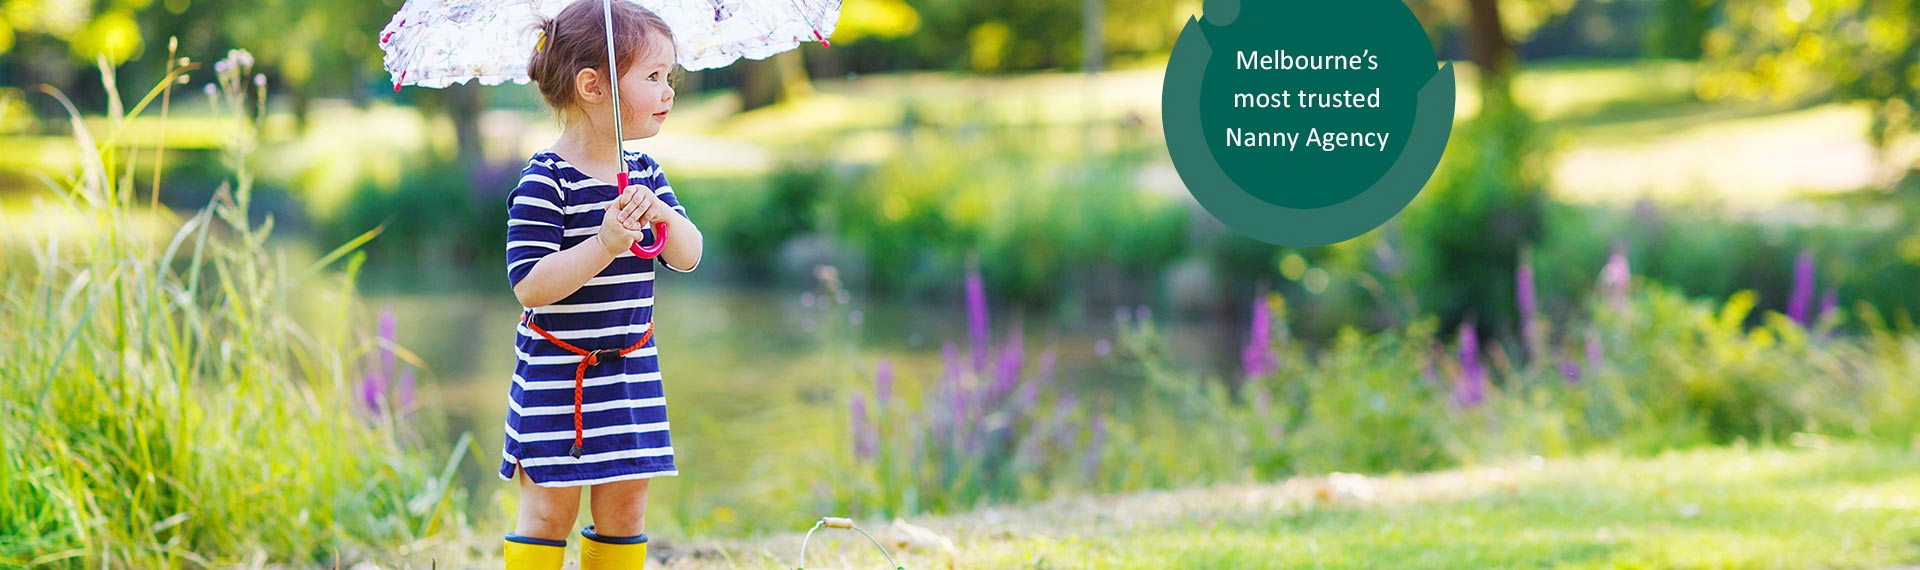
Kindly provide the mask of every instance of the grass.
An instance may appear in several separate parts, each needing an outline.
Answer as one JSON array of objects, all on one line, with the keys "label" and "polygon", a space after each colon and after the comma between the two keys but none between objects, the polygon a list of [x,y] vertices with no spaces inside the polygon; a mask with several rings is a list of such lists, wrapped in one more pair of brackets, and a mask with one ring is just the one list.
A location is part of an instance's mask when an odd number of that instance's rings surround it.
[{"label": "grass", "polygon": [[[1443,568],[1526,567],[1865,567],[1890,567],[1920,562],[1920,457],[1910,448],[1831,443],[1809,436],[1798,446],[1758,449],[1736,447],[1704,449],[1636,459],[1606,453],[1562,461],[1529,460],[1417,475],[1303,477],[1280,482],[1068,499],[910,521],[956,543],[951,553],[899,526],[864,520],[907,568],[1083,568],[1410,567]],[[801,535],[792,533],[755,540],[699,542],[655,548],[674,555],[665,568],[796,567]],[[830,534],[809,546],[811,568],[879,568],[885,561],[858,536]]]},{"label": "grass", "polygon": [[[352,388],[375,344],[359,326],[353,276],[361,258],[347,256],[373,232],[302,268],[265,246],[273,221],[252,222],[248,205],[254,183],[246,159],[256,145],[259,116],[246,117],[246,102],[261,93],[241,69],[222,72],[220,104],[233,135],[222,141],[234,173],[209,206],[184,219],[152,212],[132,190],[151,179],[133,176],[131,162],[152,151],[109,134],[98,139],[75,114],[74,139],[86,168],[51,191],[52,207],[94,230],[77,236],[7,234],[0,253],[8,256],[0,280],[0,344],[0,494],[0,566],[180,567],[288,562],[296,565],[381,560],[417,549],[465,522],[451,481],[453,463],[424,452],[419,433],[402,426],[428,421],[358,406]],[[322,298],[331,321],[297,311],[295,299]],[[137,117],[160,87],[125,114]],[[167,240],[150,238],[155,224],[167,227]]]}]

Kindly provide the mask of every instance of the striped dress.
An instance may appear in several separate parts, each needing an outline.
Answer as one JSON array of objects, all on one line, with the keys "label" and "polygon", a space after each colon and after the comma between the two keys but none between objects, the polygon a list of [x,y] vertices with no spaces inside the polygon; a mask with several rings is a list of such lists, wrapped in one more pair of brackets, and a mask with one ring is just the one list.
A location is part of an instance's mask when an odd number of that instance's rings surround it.
[{"label": "striped dress", "polygon": [[[580,397],[583,449],[578,459],[569,454],[575,439],[575,372],[583,357],[559,347],[521,323],[515,341],[517,364],[512,379],[500,474],[504,480],[513,478],[516,464],[537,484],[548,487],[576,486],[677,474],[670,438],[660,367],[654,340],[623,358],[609,359],[587,368]],[[544,256],[595,238],[607,205],[617,197],[615,186],[582,173],[552,152],[542,151],[532,156],[508,202],[507,271],[510,284],[517,285]],[[623,251],[603,270],[566,298],[550,305],[522,311],[551,335],[585,350],[625,348],[641,340],[653,318],[655,262]],[[659,165],[645,154],[624,153],[632,189],[647,188],[684,216],[686,212],[675,197]],[[642,245],[652,245],[652,229],[646,229]],[[681,273],[694,269],[669,267]]]}]

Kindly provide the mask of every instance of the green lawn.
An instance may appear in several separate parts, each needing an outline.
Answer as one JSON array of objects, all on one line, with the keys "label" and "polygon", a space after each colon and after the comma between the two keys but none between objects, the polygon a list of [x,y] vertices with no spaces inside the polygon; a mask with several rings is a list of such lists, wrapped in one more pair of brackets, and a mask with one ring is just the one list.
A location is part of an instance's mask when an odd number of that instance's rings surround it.
[{"label": "green lawn", "polygon": [[[1643,460],[1600,455],[1578,460],[1515,463],[1411,476],[1306,478],[1279,483],[1073,499],[911,521],[953,541],[955,549],[903,545],[904,531],[875,520],[869,524],[907,568],[1069,568],[1452,567],[1815,567],[1888,568],[1920,563],[1920,450],[1813,441],[1794,449],[1691,451]],[[672,556],[668,568],[795,567],[800,534],[747,541],[686,543],[658,536],[656,552]],[[809,568],[881,568],[885,562],[857,536],[833,533],[834,540],[814,542]]]}]

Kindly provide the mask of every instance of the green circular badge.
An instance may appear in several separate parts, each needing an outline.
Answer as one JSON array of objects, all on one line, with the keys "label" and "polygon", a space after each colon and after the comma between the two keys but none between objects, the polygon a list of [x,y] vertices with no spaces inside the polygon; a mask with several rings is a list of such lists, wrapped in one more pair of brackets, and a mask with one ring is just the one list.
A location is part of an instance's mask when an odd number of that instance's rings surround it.
[{"label": "green circular badge", "polygon": [[1233,0],[1209,0],[1202,20],[1189,20],[1176,43],[1164,80],[1163,126],[1173,163],[1198,203],[1229,227],[1269,243],[1298,246],[1324,245],[1350,239],[1379,226],[1406,206],[1431,176],[1451,135],[1455,83],[1451,66],[1441,67],[1422,27],[1400,0],[1350,0],[1343,2],[1284,0],[1244,3]]}]

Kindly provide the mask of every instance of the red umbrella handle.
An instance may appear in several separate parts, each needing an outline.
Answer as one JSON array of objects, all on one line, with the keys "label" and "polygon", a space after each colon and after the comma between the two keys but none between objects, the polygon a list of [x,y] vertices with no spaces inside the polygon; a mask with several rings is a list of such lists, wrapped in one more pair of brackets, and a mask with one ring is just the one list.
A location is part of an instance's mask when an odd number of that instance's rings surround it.
[{"label": "red umbrella handle", "polygon": [[651,259],[657,257],[664,249],[667,232],[668,224],[664,222],[656,222],[653,229],[655,236],[654,245],[645,248],[637,241],[630,246],[630,250],[637,256],[644,259]]},{"label": "red umbrella handle", "polygon": [[[652,259],[658,257],[664,249],[667,236],[668,223],[664,222],[656,222],[654,226],[654,242],[652,246],[643,247],[638,240],[630,245],[630,250],[637,256],[644,259]],[[623,195],[628,183],[628,172],[623,171],[617,174],[617,192]]]}]

